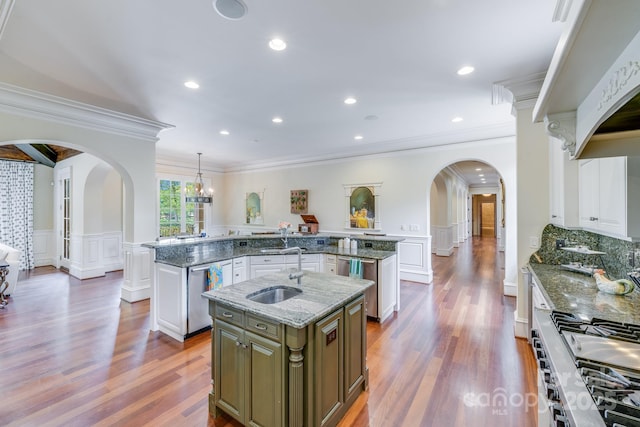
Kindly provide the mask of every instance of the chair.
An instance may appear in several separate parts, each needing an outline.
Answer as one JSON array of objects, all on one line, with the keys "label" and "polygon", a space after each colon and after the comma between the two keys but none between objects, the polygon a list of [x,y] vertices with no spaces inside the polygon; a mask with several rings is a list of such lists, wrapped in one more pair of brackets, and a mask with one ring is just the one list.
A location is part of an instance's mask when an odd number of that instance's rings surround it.
[{"label": "chair", "polygon": [[8,287],[4,294],[6,296],[11,295],[14,291],[16,287],[18,279],[20,262],[20,258],[21,252],[18,250],[8,246],[0,243],[0,260],[4,259],[9,265],[9,272],[5,279],[8,283]]}]

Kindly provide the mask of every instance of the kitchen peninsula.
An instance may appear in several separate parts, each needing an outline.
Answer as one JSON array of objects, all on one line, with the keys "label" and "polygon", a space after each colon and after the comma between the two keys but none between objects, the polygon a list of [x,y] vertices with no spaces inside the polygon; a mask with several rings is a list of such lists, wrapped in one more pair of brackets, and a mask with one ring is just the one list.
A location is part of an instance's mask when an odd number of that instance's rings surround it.
[{"label": "kitchen peninsula", "polygon": [[[336,425],[361,392],[367,388],[368,376],[366,365],[366,319],[364,293],[372,281],[306,271],[299,286],[285,273],[266,275],[225,288],[205,293],[214,325],[212,340],[212,388],[209,401],[209,411],[215,418],[223,411],[232,416],[245,425],[275,426],[325,426]],[[291,292],[291,297],[275,303],[261,302],[253,299],[274,291],[274,287]]]},{"label": "kitchen peninsula", "polygon": [[[213,237],[207,238],[168,239],[144,244],[155,251],[151,269],[154,274],[151,298],[151,330],[158,330],[180,341],[211,326],[206,303],[201,294],[205,291],[204,272],[211,266],[220,267],[221,274],[219,278],[223,287],[250,279],[292,268],[297,267],[297,256],[277,253],[285,245],[278,234]],[[363,277],[374,281],[374,285],[367,292],[367,315],[374,320],[383,321],[399,308],[399,263],[397,254],[399,238],[384,236],[351,235],[357,242],[357,249],[344,249],[337,246],[341,237],[324,234],[310,235],[294,235],[288,237],[287,246],[303,247],[302,268],[305,272],[323,272],[336,275],[348,276],[351,259],[362,262]]]}]

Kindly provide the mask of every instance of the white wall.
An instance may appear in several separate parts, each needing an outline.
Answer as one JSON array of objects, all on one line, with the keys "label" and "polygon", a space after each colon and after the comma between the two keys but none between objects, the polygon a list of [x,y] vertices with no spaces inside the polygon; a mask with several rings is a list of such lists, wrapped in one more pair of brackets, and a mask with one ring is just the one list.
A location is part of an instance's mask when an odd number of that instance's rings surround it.
[{"label": "white wall", "polygon": [[[543,230],[549,219],[549,149],[548,138],[542,123],[532,123],[532,107],[517,108],[517,158],[518,190],[517,207],[517,262],[518,268],[524,267],[528,262],[531,255],[538,248],[531,245],[531,238],[539,240]],[[527,336],[527,316],[528,310],[526,297],[527,289],[521,275],[518,275],[517,287],[516,336]],[[510,192],[507,187],[505,193],[509,199]],[[507,218],[506,222],[508,227],[511,219]]]},{"label": "white wall", "polygon": [[[223,188],[218,193],[224,201],[226,209],[224,219],[228,227],[255,230],[274,229],[281,220],[297,224],[302,220],[289,212],[289,190],[309,189],[309,213],[316,215],[322,232],[337,232],[353,234],[353,230],[344,228],[346,214],[343,185],[382,182],[380,193],[379,212],[383,232],[391,235],[430,240],[430,198],[432,181],[443,168],[455,162],[466,160],[480,160],[494,167],[505,180],[507,199],[507,209],[512,211],[507,220],[507,224],[516,224],[515,209],[516,192],[515,173],[515,137],[482,141],[372,156],[345,159],[341,161],[314,163],[279,169],[225,174]],[[264,191],[264,226],[248,226],[243,223],[246,192]],[[515,256],[515,229],[507,233],[505,282],[515,283],[517,279]],[[401,230],[402,224],[416,224],[419,230]],[[430,273],[430,259],[424,267],[426,275]],[[425,251],[431,252],[430,242]]]}]

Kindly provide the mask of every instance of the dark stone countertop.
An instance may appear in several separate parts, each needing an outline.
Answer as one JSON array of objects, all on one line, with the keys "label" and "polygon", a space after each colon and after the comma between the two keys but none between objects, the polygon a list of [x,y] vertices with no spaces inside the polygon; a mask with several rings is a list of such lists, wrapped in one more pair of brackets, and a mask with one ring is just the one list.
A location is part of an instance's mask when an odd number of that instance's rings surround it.
[{"label": "dark stone countertop", "polygon": [[202,294],[205,298],[251,313],[256,314],[298,329],[305,327],[344,305],[359,295],[364,293],[374,282],[370,280],[365,280],[314,272],[306,272],[302,278],[300,287],[302,293],[282,302],[271,304],[265,304],[252,301],[245,297],[250,294],[275,285],[285,285],[297,288],[296,282],[289,279],[287,273],[278,273],[262,276],[230,286],[215,290],[206,292]]},{"label": "dark stone countertop", "polygon": [[[184,268],[204,264],[212,263],[245,256],[257,256],[278,255],[277,251],[265,253],[261,251],[265,248],[253,247],[239,247],[233,248],[227,247],[209,251],[200,251],[192,253],[187,256],[179,255],[175,257],[164,259],[157,259],[156,262]],[[302,254],[332,254],[340,256],[344,256],[373,259],[381,260],[396,254],[396,251],[389,251],[360,248],[353,250],[340,249],[336,246],[329,245],[321,247],[307,248]],[[295,252],[288,254],[289,255],[295,255]]]},{"label": "dark stone countertop", "polygon": [[637,288],[632,292],[626,295],[611,295],[598,290],[594,278],[588,275],[569,271],[558,265],[529,263],[529,267],[546,300],[551,304],[551,308],[557,310],[591,318],[595,317],[608,320],[629,323],[640,324],[640,292]]}]

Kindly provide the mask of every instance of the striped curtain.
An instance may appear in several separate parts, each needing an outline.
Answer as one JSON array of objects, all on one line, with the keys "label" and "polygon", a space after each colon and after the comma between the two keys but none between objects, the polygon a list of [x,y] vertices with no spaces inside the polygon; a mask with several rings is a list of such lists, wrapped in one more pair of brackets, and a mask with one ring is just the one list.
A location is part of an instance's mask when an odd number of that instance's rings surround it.
[{"label": "striped curtain", "polygon": [[7,161],[0,161],[0,242],[13,248],[21,251],[20,266],[21,270],[34,268],[33,241],[33,191],[34,165],[30,163]]}]

